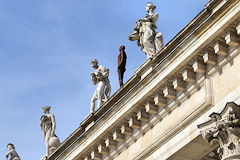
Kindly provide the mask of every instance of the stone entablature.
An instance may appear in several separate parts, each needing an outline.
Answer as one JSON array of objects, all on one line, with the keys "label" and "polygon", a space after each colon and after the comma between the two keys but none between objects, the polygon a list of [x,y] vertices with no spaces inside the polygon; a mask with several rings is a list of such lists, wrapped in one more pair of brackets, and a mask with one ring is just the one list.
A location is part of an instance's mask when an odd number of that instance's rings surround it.
[{"label": "stone entablature", "polygon": [[[176,108],[207,84],[207,79],[227,63],[239,53],[239,27],[237,18],[240,16],[239,2],[235,0],[226,1],[223,6],[210,15],[205,9],[194,21],[199,25],[193,29],[193,23],[183,30],[185,30],[166,46],[158,57],[152,60],[148,60],[137,70],[135,75],[127,82],[125,87],[112,96],[109,101],[104,104],[102,108],[97,111],[95,117],[91,116],[87,117],[79,129],[76,130],[49,159],[82,159],[86,160],[91,159],[112,159],[117,156],[120,152],[136,141],[138,137],[145,133],[152,127],[163,119],[168,115]],[[134,158],[143,160],[146,155],[139,155]],[[170,54],[163,62],[162,55]],[[211,103],[210,99],[205,107],[209,107]],[[183,42],[178,42],[184,40]]]},{"label": "stone entablature", "polygon": [[221,113],[214,113],[210,114],[211,120],[202,124],[198,126],[204,139],[209,143],[215,143],[219,144],[217,151],[221,160],[235,160],[240,159],[240,106],[234,103],[235,102],[229,102],[231,103],[227,103],[224,109]]}]

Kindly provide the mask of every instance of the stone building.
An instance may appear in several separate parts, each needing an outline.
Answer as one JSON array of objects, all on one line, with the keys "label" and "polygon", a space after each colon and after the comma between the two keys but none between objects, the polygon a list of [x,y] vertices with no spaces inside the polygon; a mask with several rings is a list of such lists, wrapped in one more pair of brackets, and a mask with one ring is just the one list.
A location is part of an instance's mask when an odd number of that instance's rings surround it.
[{"label": "stone building", "polygon": [[240,0],[210,0],[202,11],[167,44],[158,54],[155,58],[146,60],[136,71],[134,75],[127,81],[125,85],[112,95],[108,101],[104,103],[102,107],[96,111],[95,116],[90,115],[84,119],[79,128],[74,131],[48,159],[51,160],[215,160],[235,160],[239,159],[240,151],[239,147],[240,125],[240,86],[240,47],[239,43],[240,31]]}]

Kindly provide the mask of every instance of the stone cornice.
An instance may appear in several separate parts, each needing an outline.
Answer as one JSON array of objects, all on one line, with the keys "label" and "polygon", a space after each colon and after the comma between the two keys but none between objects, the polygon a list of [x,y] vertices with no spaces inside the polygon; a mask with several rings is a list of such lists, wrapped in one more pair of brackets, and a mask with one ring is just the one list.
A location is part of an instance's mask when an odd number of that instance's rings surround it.
[{"label": "stone cornice", "polygon": [[[76,155],[76,159],[84,156],[88,159],[90,155],[94,157],[99,157],[99,152],[93,148],[98,146],[99,141],[105,140],[113,135],[112,140],[108,140],[109,146],[103,146],[109,148],[111,148],[110,142],[116,142],[121,143],[121,136],[131,134],[131,132],[136,133],[141,124],[145,124],[145,120],[154,118],[154,115],[158,114],[157,118],[163,118],[168,111],[160,107],[167,106],[171,109],[181,104],[181,103],[190,92],[196,91],[200,86],[202,82],[198,82],[205,73],[210,71],[214,72],[232,58],[219,57],[218,55],[225,52],[216,52],[217,48],[221,50],[222,45],[211,44],[211,42],[217,38],[227,26],[222,26],[208,38],[203,42],[195,37],[206,36],[205,33],[217,21],[236,4],[237,0],[229,0],[225,5],[211,15],[207,9],[205,9],[191,22],[171,41],[169,42],[157,57],[152,60],[148,60],[137,70],[135,75],[119,90],[98,110],[94,116],[89,116],[81,123],[79,128],[71,134],[53,154],[49,158],[49,160],[58,159],[57,157],[60,156],[70,150],[73,151],[77,148],[76,144],[80,145],[97,130],[99,130],[99,136],[95,139],[91,139],[91,142],[82,150],[80,154]],[[232,38],[236,34],[231,34],[225,37],[229,40],[228,45],[234,48],[236,44]],[[125,132],[116,128],[117,124],[120,128],[126,123],[130,125],[125,126]],[[111,121],[110,127],[103,130],[103,125]],[[214,63],[219,62],[221,61],[220,66],[215,67]],[[100,157],[107,157],[102,150]],[[110,136],[104,137],[103,132],[108,134]],[[122,111],[117,117],[115,113]],[[164,55],[168,55],[166,59],[163,60]],[[176,75],[180,75],[184,78],[182,79]],[[202,56],[206,54],[205,58],[203,60]],[[137,157],[143,157],[142,153]],[[211,58],[212,54],[217,57]],[[190,53],[189,54],[182,54],[183,52]],[[137,94],[139,98],[134,98]],[[145,152],[144,156],[149,153]],[[127,130],[131,130],[135,130],[127,132]],[[189,92],[184,92],[185,89]],[[222,60],[225,60],[223,64]],[[149,125],[153,125],[151,122]],[[140,159],[136,157],[135,159]]]}]

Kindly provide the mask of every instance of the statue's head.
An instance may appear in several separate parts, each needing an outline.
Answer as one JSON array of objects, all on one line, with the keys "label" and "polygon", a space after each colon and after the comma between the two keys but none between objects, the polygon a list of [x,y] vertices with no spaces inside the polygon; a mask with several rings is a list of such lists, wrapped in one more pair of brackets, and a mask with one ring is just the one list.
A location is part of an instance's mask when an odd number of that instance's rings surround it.
[{"label": "statue's head", "polygon": [[152,2],[148,2],[147,1],[145,10],[148,12],[151,10],[153,11],[157,8],[156,7]]},{"label": "statue's head", "polygon": [[98,68],[98,61],[96,59],[92,59],[91,61],[90,59],[90,64],[93,68],[97,69],[95,68]]},{"label": "statue's head", "polygon": [[50,111],[51,106],[43,106],[42,109],[44,113],[46,113]]},{"label": "statue's head", "polygon": [[119,51],[123,50],[124,51],[125,50],[125,46],[123,45],[121,45],[119,49]]},{"label": "statue's head", "polygon": [[14,145],[12,143],[8,143],[7,146],[8,150],[15,149]]}]

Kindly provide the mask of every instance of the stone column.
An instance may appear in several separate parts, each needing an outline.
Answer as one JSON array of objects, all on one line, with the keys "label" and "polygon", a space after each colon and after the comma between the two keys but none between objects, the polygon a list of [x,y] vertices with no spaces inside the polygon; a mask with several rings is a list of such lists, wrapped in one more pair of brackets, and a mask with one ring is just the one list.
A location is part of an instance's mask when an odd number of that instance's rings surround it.
[{"label": "stone column", "polygon": [[214,113],[210,114],[211,120],[202,124],[198,125],[198,128],[202,131],[200,131],[203,137],[207,142],[208,143],[218,143],[219,147],[217,151],[221,159],[222,160],[240,160],[240,110],[240,106],[234,103],[235,102],[229,102],[231,103],[227,103],[224,109],[221,113]]}]

